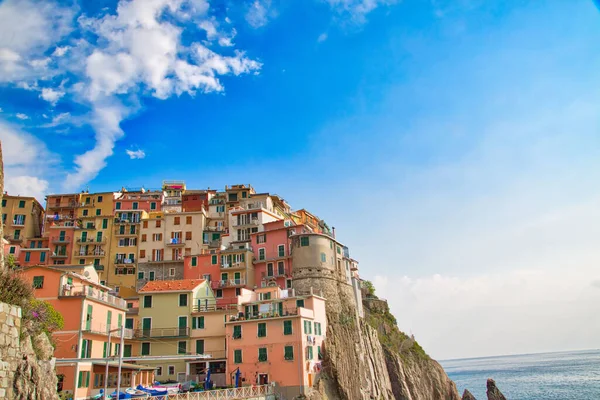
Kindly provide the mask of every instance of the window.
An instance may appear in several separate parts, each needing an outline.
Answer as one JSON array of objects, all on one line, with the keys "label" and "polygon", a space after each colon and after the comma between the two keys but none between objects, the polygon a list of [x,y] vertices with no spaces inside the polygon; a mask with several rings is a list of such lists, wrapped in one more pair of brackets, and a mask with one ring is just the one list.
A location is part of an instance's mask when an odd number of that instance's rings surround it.
[{"label": "window", "polygon": [[304,321],[304,334],[312,334],[312,325],[311,321],[305,320]]},{"label": "window", "polygon": [[309,246],[309,237],[307,236],[305,236],[300,238],[300,245],[304,247],[305,246]]},{"label": "window", "polygon": [[341,247],[340,246],[336,246],[337,248],[337,254],[341,254]]},{"label": "window", "polygon": [[317,354],[318,360],[323,360],[323,356],[321,351],[321,347],[319,346],[317,346]]},{"label": "window", "polygon": [[242,338],[242,326],[240,325],[234,325],[233,330],[233,339],[238,339]]},{"label": "window", "polygon": [[186,224],[192,224],[192,216],[186,216]]},{"label": "window", "polygon": [[217,289],[216,292],[215,297],[217,298],[221,298],[223,297],[223,293],[222,289]]},{"label": "window", "polygon": [[296,306],[299,307],[304,307],[304,299],[300,299],[296,300]]},{"label": "window", "polygon": [[192,232],[190,231],[186,231],[185,234],[185,240],[192,240]]},{"label": "window", "polygon": [[46,258],[46,252],[41,252],[40,255],[40,262],[45,262]]},{"label": "window", "polygon": [[158,376],[162,376],[162,366],[158,366],[156,369],[156,375]]},{"label": "window", "polygon": [[136,227],[135,225],[131,225],[130,228],[130,232],[128,233],[132,234],[136,234]]},{"label": "window", "polygon": [[146,355],[150,355],[151,348],[150,347],[150,343],[148,342],[143,342],[141,345],[141,354],[142,356]]},{"label": "window", "polygon": [[285,346],[284,349],[284,359],[287,360],[292,360],[294,359],[293,350],[293,346]]},{"label": "window", "polygon": [[322,264],[323,263],[327,262],[326,261],[326,254],[322,252],[320,254]]},{"label": "window", "polygon": [[81,358],[91,358],[92,350],[92,341],[87,339],[83,339],[85,340],[82,340],[81,354]]},{"label": "window", "polygon": [[218,259],[217,255],[212,255],[211,258],[211,263],[212,265],[216,265],[218,261]]},{"label": "window", "polygon": [[267,276],[273,276],[274,274],[273,267],[273,263],[268,263],[267,266]]},{"label": "window", "polygon": [[175,268],[169,268],[169,276],[173,277],[174,275],[175,277]]},{"label": "window", "polygon": [[90,371],[79,371],[78,380],[78,388],[88,388],[89,386],[90,375]]},{"label": "window", "polygon": [[259,251],[259,260],[265,260],[265,250],[264,248],[260,248]]},{"label": "window", "polygon": [[278,275],[285,275],[285,270],[284,263],[283,261],[279,261],[278,264]]},{"label": "window", "polygon": [[204,316],[200,316],[198,317],[192,317],[192,329],[204,329],[205,327],[205,323]]},{"label": "window", "polygon": [[130,329],[134,329],[134,319],[132,318],[126,318],[125,323],[125,328]]},{"label": "window", "polygon": [[242,351],[241,349],[237,349],[235,350],[234,351],[234,363],[238,364],[242,363]]},{"label": "window", "polygon": [[174,217],[174,225],[180,225],[180,217]]},{"label": "window", "polygon": [[204,352],[204,340],[200,339],[198,340],[196,340],[196,354],[203,354]]},{"label": "window", "polygon": [[147,234],[142,234],[141,237],[141,242],[146,242],[147,240]]},{"label": "window", "polygon": [[35,289],[39,289],[43,288],[44,278],[44,276],[34,276],[33,281],[33,286]]},{"label": "window", "polygon": [[242,192],[242,198],[247,198],[247,192]]},{"label": "window", "polygon": [[150,271],[149,274],[149,279],[150,281],[154,281],[155,279],[155,271]]},{"label": "window", "polygon": [[103,200],[103,196],[98,196],[97,198],[97,202],[101,203]]},{"label": "window", "polygon": [[25,252],[25,262],[29,262],[31,257],[31,252]]},{"label": "window", "polygon": [[96,209],[95,214],[96,216],[100,216],[101,214],[101,209]]},{"label": "window", "polygon": [[16,252],[16,248],[15,246],[11,246],[9,249],[9,253],[11,254],[15,254]]},{"label": "window", "polygon": [[267,353],[267,348],[259,348],[258,357],[258,361],[261,362],[265,362],[268,360]]},{"label": "window", "polygon": [[292,321],[290,320],[285,320],[284,322],[283,320],[284,331],[284,335],[292,335],[293,331],[292,325]]},{"label": "window", "polygon": [[266,323],[258,323],[258,331],[257,333],[258,337],[266,337],[267,333]]},{"label": "window", "polygon": [[187,352],[187,342],[185,341],[179,341],[178,344],[178,354],[186,354]]},{"label": "window", "polygon": [[278,257],[284,257],[285,255],[285,245],[279,245],[278,248]]},{"label": "window", "polygon": [[155,210],[156,208],[156,202],[151,202],[150,204],[150,208],[151,210]]},{"label": "window", "polygon": [[138,202],[133,202],[132,204],[132,208],[133,210],[137,210],[138,208]]},{"label": "window", "polygon": [[188,305],[188,294],[180,294],[179,297],[179,305],[180,307],[184,307]]},{"label": "window", "polygon": [[[150,295],[146,295],[144,296],[144,300],[143,302],[144,308],[151,308],[152,306],[152,296]],[[151,273],[152,275],[152,272]]]},{"label": "window", "polygon": [[307,346],[306,359],[308,360],[312,360],[313,358],[313,347],[311,346]]},{"label": "window", "polygon": [[192,258],[191,256],[191,266],[193,267],[197,266],[197,257],[193,256]]},{"label": "window", "polygon": [[162,234],[160,233],[155,233],[154,235],[153,233],[152,240],[155,241],[162,241]]},{"label": "window", "polygon": [[103,219],[102,224],[102,229],[107,229],[108,227],[108,219],[104,218],[106,219]]},{"label": "window", "polygon": [[2,201],[2,207],[6,207],[7,201],[8,200],[4,199]]},{"label": "window", "polygon": [[24,200],[20,200],[19,203],[19,208],[25,208],[25,202]]},{"label": "window", "polygon": [[156,220],[155,226],[156,228],[160,228],[161,226],[161,220]]},{"label": "window", "polygon": [[171,366],[168,366],[168,375],[174,375],[175,373],[175,367],[173,365],[169,365]]},{"label": "window", "polygon": [[314,325],[314,334],[317,335],[321,335],[321,323],[317,322],[315,322]]},{"label": "window", "polygon": [[140,258],[146,258],[146,253],[145,249],[141,249],[143,250],[140,250]]},{"label": "window", "polygon": [[145,271],[138,271],[137,278],[139,280],[143,280],[145,275],[144,272]]},{"label": "window", "polygon": [[116,210],[120,210],[121,208],[121,202],[116,202],[115,204],[115,208]]},{"label": "window", "polygon": [[266,234],[259,234],[261,235],[257,235],[257,243],[266,243]]}]

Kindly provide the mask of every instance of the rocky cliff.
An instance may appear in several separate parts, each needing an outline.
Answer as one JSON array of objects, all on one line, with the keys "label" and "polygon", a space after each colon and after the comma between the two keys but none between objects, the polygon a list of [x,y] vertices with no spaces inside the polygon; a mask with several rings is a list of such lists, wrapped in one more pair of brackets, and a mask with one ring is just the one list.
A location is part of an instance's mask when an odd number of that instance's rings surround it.
[{"label": "rocky cliff", "polygon": [[328,322],[327,337],[324,347],[323,369],[314,386],[314,390],[305,397],[312,399],[385,400],[389,399],[406,400],[461,400],[455,385],[448,377],[440,365],[429,357],[414,339],[410,338],[399,330],[386,302],[374,297],[363,299],[364,317],[360,317],[351,291],[341,282],[331,282],[319,285],[327,300],[327,314]]}]

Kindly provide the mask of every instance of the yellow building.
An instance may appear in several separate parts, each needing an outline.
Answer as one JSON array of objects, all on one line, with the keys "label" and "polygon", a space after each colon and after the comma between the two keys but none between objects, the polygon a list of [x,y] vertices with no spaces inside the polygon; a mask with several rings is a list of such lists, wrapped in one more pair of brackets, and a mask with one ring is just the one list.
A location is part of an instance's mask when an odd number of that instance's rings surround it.
[{"label": "yellow building", "polygon": [[82,265],[91,263],[95,266],[102,284],[111,284],[108,274],[110,252],[113,221],[113,216],[114,200],[119,193],[107,192],[102,193],[82,193],[76,210],[77,228],[74,232],[74,244],[72,247],[72,263]]},{"label": "yellow building", "polygon": [[[192,312],[199,307],[214,308],[216,304],[212,289],[207,281],[200,279],[189,279],[185,280],[149,281],[139,291],[139,305],[138,316],[139,324],[136,328],[136,337],[139,341],[139,354],[153,356],[192,356],[196,354],[196,339],[191,340],[191,332],[197,327],[198,319],[192,319]],[[160,381],[172,380],[185,381],[190,374],[189,363],[184,359],[175,357],[171,359],[165,359],[158,361],[147,361],[148,364],[156,367],[156,379]]]},{"label": "yellow building", "polygon": [[13,196],[5,194],[2,201],[2,221],[4,229],[4,238],[9,241],[8,254],[12,254],[17,260],[21,246],[26,244],[29,239],[41,237],[43,222],[43,215],[44,211],[42,206],[35,198],[31,197]]}]

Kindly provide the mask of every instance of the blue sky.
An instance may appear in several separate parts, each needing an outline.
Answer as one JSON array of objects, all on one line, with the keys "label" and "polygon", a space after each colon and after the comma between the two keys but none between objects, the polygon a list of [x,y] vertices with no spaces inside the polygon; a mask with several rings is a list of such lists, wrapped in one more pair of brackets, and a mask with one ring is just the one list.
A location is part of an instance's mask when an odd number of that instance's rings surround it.
[{"label": "blue sky", "polygon": [[156,0],[139,1],[45,2],[5,0],[0,3],[0,125],[9,194],[37,194],[89,188],[95,191],[141,186],[158,187],[163,179],[184,179],[190,187],[222,188],[225,184],[252,183],[258,190],[282,194],[295,208],[306,207],[327,220],[361,263],[361,274],[377,283],[379,294],[388,299],[402,329],[413,333],[434,357],[446,358],[600,347],[600,323],[596,317],[600,291],[597,244],[600,238],[599,127],[600,14],[592,1],[577,0],[540,2],[464,0],[379,0],[250,1]]}]

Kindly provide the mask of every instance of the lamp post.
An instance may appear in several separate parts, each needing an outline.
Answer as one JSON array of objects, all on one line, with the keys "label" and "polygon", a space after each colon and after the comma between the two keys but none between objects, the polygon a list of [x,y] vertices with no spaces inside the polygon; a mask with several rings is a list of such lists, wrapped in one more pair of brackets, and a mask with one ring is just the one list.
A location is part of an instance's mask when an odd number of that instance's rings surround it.
[{"label": "lamp post", "polygon": [[125,327],[121,325],[121,327],[108,331],[108,338],[107,351],[108,353],[106,359],[105,373],[104,392],[105,399],[108,395],[107,391],[108,389],[109,362],[111,347],[111,333],[114,332],[120,331],[120,342],[118,360],[118,366],[117,389],[117,398],[119,398],[119,394],[121,378],[121,367],[123,354],[124,342],[124,335]]}]

